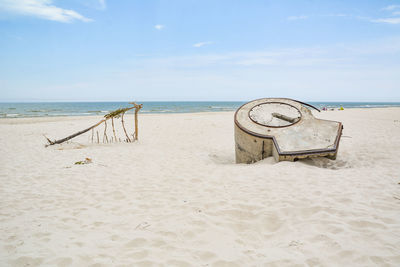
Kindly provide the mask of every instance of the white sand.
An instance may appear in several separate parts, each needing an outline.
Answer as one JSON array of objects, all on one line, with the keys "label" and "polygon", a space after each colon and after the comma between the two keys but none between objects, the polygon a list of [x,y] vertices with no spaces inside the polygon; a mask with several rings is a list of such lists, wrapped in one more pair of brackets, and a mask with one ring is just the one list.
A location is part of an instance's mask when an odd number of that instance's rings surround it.
[{"label": "white sand", "polygon": [[[170,115],[140,115],[140,142],[132,144],[88,144],[88,134],[76,139],[70,144],[45,148],[44,133],[53,138],[59,138],[84,128],[100,119],[95,117],[22,119],[0,119],[0,266],[17,266],[57,265],[62,266],[119,266],[295,266],[400,266],[400,111],[399,107],[382,109],[354,109],[318,113],[317,117],[341,121],[345,124],[337,161],[322,159],[275,163],[271,157],[252,165],[234,165],[233,113],[174,114]],[[73,165],[77,161],[92,158],[93,164]]]}]

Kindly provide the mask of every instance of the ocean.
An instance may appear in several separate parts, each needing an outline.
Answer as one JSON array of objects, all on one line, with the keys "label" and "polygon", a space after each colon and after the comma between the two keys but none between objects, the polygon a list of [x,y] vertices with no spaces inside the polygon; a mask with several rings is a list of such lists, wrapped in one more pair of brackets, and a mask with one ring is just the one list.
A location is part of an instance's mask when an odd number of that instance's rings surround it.
[{"label": "ocean", "polygon": [[[113,110],[123,107],[129,107],[129,102],[37,102],[35,103],[27,102],[25,103],[0,103],[0,118],[40,117],[59,116],[79,116],[104,115]],[[143,108],[140,113],[182,113],[205,112],[212,112],[233,111],[245,103],[240,101],[232,102],[215,102],[211,101],[195,102],[184,101],[174,102],[148,102],[137,102],[143,104]],[[400,107],[400,102],[307,102],[319,108],[326,107],[329,109],[342,107],[345,108],[364,108],[387,107]]]}]

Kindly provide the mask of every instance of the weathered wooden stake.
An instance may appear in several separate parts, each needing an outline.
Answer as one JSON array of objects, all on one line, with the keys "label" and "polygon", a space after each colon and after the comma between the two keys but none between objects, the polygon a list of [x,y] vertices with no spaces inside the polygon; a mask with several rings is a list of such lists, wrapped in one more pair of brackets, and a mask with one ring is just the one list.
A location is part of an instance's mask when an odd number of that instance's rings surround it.
[{"label": "weathered wooden stake", "polygon": [[117,139],[115,130],[114,125],[113,116],[111,119],[112,125],[113,135],[114,133],[114,138]]},{"label": "weathered wooden stake", "polygon": [[138,140],[138,113],[143,106],[143,104],[139,104],[139,105],[134,102],[130,102],[130,104],[134,105],[135,111],[135,136],[134,140]]},{"label": "weathered wooden stake", "polygon": [[103,143],[105,143],[105,140],[107,144],[108,142],[108,137],[106,132],[107,130],[107,123],[105,120],[104,125],[105,125],[103,137]]},{"label": "weathered wooden stake", "polygon": [[139,109],[135,107],[135,134],[134,132],[135,136],[135,140],[138,140],[138,112],[140,108]]},{"label": "weathered wooden stake", "polygon": [[125,133],[127,142],[131,142],[130,138],[129,137],[125,128],[124,121],[124,114],[126,113],[122,113],[121,120],[123,129]]}]

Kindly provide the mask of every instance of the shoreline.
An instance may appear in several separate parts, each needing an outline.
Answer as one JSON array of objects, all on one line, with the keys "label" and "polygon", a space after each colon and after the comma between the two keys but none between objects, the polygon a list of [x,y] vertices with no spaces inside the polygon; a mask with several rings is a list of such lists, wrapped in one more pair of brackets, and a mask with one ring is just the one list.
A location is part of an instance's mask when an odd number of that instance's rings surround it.
[{"label": "shoreline", "polygon": [[[79,115],[63,115],[57,116],[59,115],[51,116],[29,116],[23,117],[25,116],[11,117],[0,117],[0,121],[4,120],[19,119],[43,119],[47,118],[57,120],[55,119],[80,118],[91,118],[96,117],[101,118],[105,115],[93,114],[83,115]],[[139,116],[160,115],[165,115],[188,114],[210,114],[217,113],[215,114],[224,113],[233,113],[237,110],[233,110],[231,111],[212,111],[190,112],[159,112],[161,113],[153,112],[139,112]],[[400,106],[392,106],[388,107],[361,107],[363,108],[357,107],[352,108],[350,107],[346,108],[343,110],[339,110],[338,108],[325,110],[321,110],[320,114],[321,113],[336,111],[353,110],[364,110],[377,109],[375,110],[384,109],[400,109]],[[126,116],[132,116],[132,113],[126,113]],[[316,112],[313,109],[312,112]]]}]

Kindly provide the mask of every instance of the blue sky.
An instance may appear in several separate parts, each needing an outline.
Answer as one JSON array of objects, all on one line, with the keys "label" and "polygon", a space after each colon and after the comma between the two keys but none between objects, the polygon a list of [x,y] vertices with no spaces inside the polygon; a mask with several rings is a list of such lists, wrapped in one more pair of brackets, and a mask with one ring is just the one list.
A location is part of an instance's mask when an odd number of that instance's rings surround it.
[{"label": "blue sky", "polygon": [[96,0],[0,0],[0,101],[94,101],[209,100],[249,100],[262,97],[288,97],[306,101],[400,101],[400,1],[242,1],[188,0],[184,1]]}]

